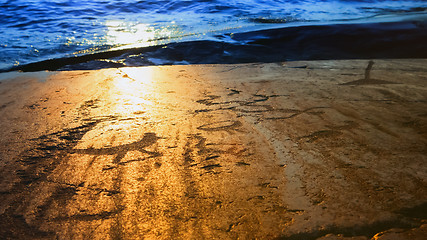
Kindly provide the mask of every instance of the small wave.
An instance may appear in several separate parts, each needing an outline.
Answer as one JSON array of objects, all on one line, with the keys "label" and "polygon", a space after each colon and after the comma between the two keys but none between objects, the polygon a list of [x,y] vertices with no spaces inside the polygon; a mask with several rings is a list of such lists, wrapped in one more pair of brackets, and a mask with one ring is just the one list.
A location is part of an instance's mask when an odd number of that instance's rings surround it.
[{"label": "small wave", "polygon": [[[69,1],[64,0],[46,1],[13,0],[0,3],[0,43],[0,67],[10,67],[18,62],[23,65],[48,59],[75,58],[69,56],[82,55],[97,56],[98,52],[113,52],[118,49],[131,48],[132,49],[155,45],[170,47],[172,43],[204,41],[210,45],[210,41],[222,42],[226,45],[240,45],[267,42],[277,45],[275,36],[260,34],[247,37],[258,30],[264,30],[319,25],[372,23],[377,22],[427,21],[427,2],[418,0],[324,0],[320,1],[312,0],[207,0],[199,1],[177,0],[151,0],[137,1],[127,0],[107,1],[103,0]],[[152,60],[153,64],[176,62],[183,64],[187,61],[162,61]],[[150,63],[148,58],[140,59],[133,57],[132,62]],[[111,64],[107,61],[98,64],[104,66]],[[242,33],[244,37],[239,40],[236,36]],[[238,59],[239,55],[231,57],[223,57]],[[116,26],[109,24],[114,22]],[[306,39],[303,35],[301,39]]]},{"label": "small wave", "polygon": [[[257,62],[276,62],[296,60],[356,59],[385,58],[427,58],[427,45],[423,43],[427,37],[427,26],[425,22],[408,21],[395,23],[338,24],[311,26],[289,27],[229,34],[218,36],[217,40],[205,40],[169,43],[163,45],[101,52],[74,57],[54,59],[23,65],[16,66],[2,71],[25,71],[90,69],[111,68],[135,66],[164,65],[187,64],[227,64]],[[228,38],[234,41],[221,41]]]},{"label": "small wave", "polygon": [[297,22],[302,20],[291,18],[272,18],[264,17],[260,17],[258,18],[249,18],[248,20],[255,23],[270,24],[280,24],[292,22]]}]

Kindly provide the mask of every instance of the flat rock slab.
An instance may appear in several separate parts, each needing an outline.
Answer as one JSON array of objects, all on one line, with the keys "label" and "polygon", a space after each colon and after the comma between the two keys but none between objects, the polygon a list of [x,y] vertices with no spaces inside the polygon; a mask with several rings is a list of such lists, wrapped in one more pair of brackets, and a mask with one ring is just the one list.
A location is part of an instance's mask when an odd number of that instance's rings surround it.
[{"label": "flat rock slab", "polygon": [[260,64],[170,66],[110,69],[89,71],[14,73],[0,74],[0,174],[0,239],[294,239],[402,239],[427,239],[427,59],[412,60],[383,60],[315,61]]}]

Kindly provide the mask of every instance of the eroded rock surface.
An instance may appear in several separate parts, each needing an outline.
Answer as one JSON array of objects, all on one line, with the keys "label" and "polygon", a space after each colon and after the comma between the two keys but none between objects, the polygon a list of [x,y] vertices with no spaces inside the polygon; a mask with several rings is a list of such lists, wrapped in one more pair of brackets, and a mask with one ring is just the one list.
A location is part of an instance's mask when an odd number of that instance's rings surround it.
[{"label": "eroded rock surface", "polygon": [[109,69],[94,71],[60,72],[38,76],[17,73],[15,79],[3,80],[0,86],[0,128],[2,132],[0,154],[0,239],[255,239],[426,239],[427,155],[427,60],[375,60],[370,69],[367,61],[326,61],[261,64],[181,66]]}]

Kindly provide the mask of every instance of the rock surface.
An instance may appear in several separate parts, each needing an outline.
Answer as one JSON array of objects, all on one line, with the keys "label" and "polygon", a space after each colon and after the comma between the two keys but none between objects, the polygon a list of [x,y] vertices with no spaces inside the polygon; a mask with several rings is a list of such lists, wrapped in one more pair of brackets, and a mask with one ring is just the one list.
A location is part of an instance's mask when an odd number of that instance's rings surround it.
[{"label": "rock surface", "polygon": [[290,62],[266,64],[171,66],[110,69],[91,71],[12,73],[0,75],[0,144],[0,238],[7,239],[321,239],[426,239],[427,187],[427,59],[413,60],[374,60],[371,64],[367,60]]}]

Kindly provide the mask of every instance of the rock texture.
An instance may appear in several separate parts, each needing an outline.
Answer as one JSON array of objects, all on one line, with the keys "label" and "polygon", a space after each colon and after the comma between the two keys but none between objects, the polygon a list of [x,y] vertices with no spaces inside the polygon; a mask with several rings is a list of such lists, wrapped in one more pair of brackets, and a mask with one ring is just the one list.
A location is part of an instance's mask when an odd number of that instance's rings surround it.
[{"label": "rock texture", "polygon": [[7,239],[321,239],[426,239],[427,187],[427,60],[414,60],[373,60],[291,62],[264,64],[172,66],[110,69],[87,71],[0,74],[0,145],[0,238]]}]

